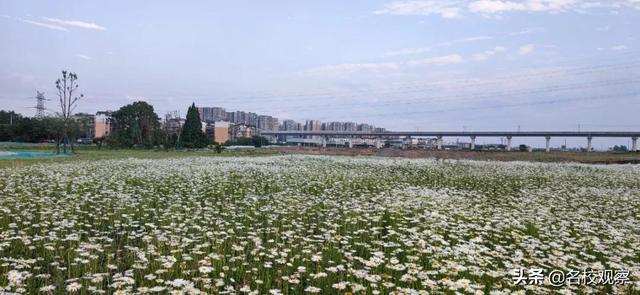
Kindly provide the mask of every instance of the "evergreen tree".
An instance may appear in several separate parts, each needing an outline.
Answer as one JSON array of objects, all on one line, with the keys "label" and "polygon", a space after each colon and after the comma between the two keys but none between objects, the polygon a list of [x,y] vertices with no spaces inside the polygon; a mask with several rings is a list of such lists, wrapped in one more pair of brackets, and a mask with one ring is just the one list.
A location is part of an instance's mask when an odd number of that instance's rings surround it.
[{"label": "evergreen tree", "polygon": [[194,103],[189,108],[187,113],[186,120],[181,132],[180,137],[180,146],[187,148],[202,148],[206,147],[210,143],[209,139],[206,135],[202,130],[202,124],[200,120],[200,115]]}]

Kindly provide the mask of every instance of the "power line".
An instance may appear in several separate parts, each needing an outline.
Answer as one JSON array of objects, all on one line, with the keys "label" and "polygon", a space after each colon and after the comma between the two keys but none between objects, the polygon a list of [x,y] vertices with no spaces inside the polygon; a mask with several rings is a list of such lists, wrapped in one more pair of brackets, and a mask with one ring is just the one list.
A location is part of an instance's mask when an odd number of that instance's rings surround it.
[{"label": "power line", "polygon": [[313,92],[286,94],[269,93],[261,96],[241,96],[213,99],[198,99],[200,103],[211,101],[230,101],[235,103],[270,102],[289,101],[294,98],[299,102],[309,100],[314,101],[320,98],[325,98],[341,100],[347,97],[354,97],[370,95],[401,94],[426,91],[450,87],[462,88],[498,85],[505,84],[506,81],[513,82],[535,78],[544,78],[547,80],[561,76],[578,76],[616,71],[635,69],[640,70],[640,60],[635,61],[613,64],[578,67],[567,69],[552,70],[525,74],[513,74],[481,81],[477,79],[463,79],[426,83],[423,81],[417,81],[400,83],[393,86],[336,91]]},{"label": "power line", "polygon": [[44,92],[36,91],[36,93],[37,93],[35,97],[30,97],[27,99],[36,99],[36,106],[31,108],[36,108],[35,118],[40,119],[44,118],[45,116],[45,110],[48,110],[45,106],[45,101],[49,101],[51,99],[46,99],[44,95]]},{"label": "power line", "polygon": [[527,106],[556,104],[569,102],[584,101],[591,101],[609,99],[619,99],[637,96],[640,96],[640,91],[635,91],[635,92],[615,94],[611,95],[604,95],[588,97],[570,98],[558,99],[544,100],[532,102],[514,103],[489,106],[465,107],[445,109],[432,110],[390,113],[368,114],[363,116],[370,117],[375,117],[397,116],[417,114],[421,114],[438,113],[474,110],[495,109],[509,108]]},{"label": "power line", "polygon": [[367,102],[366,104],[361,102],[350,103],[330,104],[316,104],[312,106],[292,108],[296,111],[321,110],[329,110],[338,108],[357,107],[365,105],[379,107],[389,106],[416,105],[426,106],[433,105],[443,102],[469,103],[480,102],[484,99],[489,99],[505,97],[519,97],[528,95],[541,94],[565,91],[589,89],[595,88],[617,86],[628,84],[632,84],[640,81],[640,77],[627,79],[599,81],[592,82],[576,83],[565,85],[554,85],[541,88],[523,89],[513,89],[505,91],[485,92],[478,94],[459,94],[432,96],[424,96],[414,99],[394,100],[379,102]]}]

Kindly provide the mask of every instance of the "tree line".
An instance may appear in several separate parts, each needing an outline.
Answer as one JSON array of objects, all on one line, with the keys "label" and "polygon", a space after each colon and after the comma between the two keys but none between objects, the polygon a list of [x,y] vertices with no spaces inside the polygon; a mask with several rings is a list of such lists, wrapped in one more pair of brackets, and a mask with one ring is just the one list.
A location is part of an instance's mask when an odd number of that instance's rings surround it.
[{"label": "tree line", "polygon": [[[79,88],[77,74],[63,70],[61,77],[55,81],[60,111],[43,118],[34,118],[26,117],[12,111],[0,110],[0,141],[31,142],[55,142],[56,153],[68,152],[67,146],[70,145],[70,152],[74,151],[75,147],[74,142],[80,138],[93,138],[91,129],[95,127],[91,115],[80,113],[74,114],[73,111],[84,98],[83,94],[77,94]],[[113,148],[177,148],[202,148],[215,144],[217,151],[221,151],[221,145],[228,143],[213,143],[203,130],[198,110],[194,103],[189,107],[184,124],[175,133],[163,128],[160,119],[154,110],[153,106],[144,101],[137,101],[130,104],[123,106],[111,114],[109,121],[111,128],[111,133],[104,137],[94,138],[93,142],[102,148],[103,144]],[[251,138],[235,140],[234,144],[260,146],[266,143],[266,138],[255,136]]]},{"label": "tree line", "polygon": [[[170,132],[163,128],[153,106],[143,101],[137,101],[130,104],[123,106],[111,114],[109,121],[112,129],[110,134],[103,138],[94,138],[93,143],[113,148],[188,148],[203,148],[212,144],[219,145],[249,145],[259,147],[267,143],[265,137],[255,136],[248,138],[240,138],[232,142],[220,143],[213,143],[202,130],[200,118],[197,108],[193,103],[189,108],[184,125],[176,132]],[[65,119],[59,116],[50,116],[42,118],[26,117],[13,111],[0,110],[0,141],[8,141],[37,143],[48,142],[63,144],[66,128],[69,144],[81,138],[91,138],[94,125],[89,119],[90,114],[78,113],[73,116],[65,123]]]},{"label": "tree line", "polygon": [[135,147],[146,148],[162,147],[166,149],[173,148],[203,148],[212,143],[202,130],[200,118],[198,111],[194,103],[189,108],[185,122],[178,132],[170,132],[162,127],[160,123],[160,119],[154,110],[153,106],[143,101],[138,101],[122,107],[118,110],[112,113],[111,118],[112,132],[105,140],[108,146],[120,148],[131,148]]},{"label": "tree line", "polygon": [[[86,114],[74,114],[75,109],[85,95],[77,93],[79,89],[77,74],[67,71],[62,71],[61,77],[55,81],[60,109],[50,116],[42,118],[32,118],[23,116],[13,111],[0,110],[0,141],[29,142],[33,143],[46,142],[54,142],[57,153],[63,152],[74,151],[74,142],[79,138],[93,137],[90,130],[94,126],[94,122],[90,122],[91,116]],[[112,127],[112,133],[104,138],[95,138],[94,142],[100,146],[104,143],[111,147],[120,148],[127,148],[140,147],[144,148],[163,147],[168,148],[172,147],[199,148],[205,147],[210,144],[208,137],[202,130],[197,109],[193,104],[189,109],[186,122],[178,134],[170,134],[161,128],[160,120],[151,105],[143,101],[138,101],[122,107],[113,113],[109,121]]]}]

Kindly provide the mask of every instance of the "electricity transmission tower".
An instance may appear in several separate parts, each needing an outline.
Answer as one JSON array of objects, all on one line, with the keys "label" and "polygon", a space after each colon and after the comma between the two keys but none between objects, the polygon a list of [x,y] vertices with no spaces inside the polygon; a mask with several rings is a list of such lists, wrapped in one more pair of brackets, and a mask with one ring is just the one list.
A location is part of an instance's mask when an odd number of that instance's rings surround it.
[{"label": "electricity transmission tower", "polygon": [[35,107],[36,111],[35,118],[40,119],[44,118],[45,116],[45,109],[46,111],[45,105],[45,101],[50,99],[46,99],[44,95],[44,92],[41,92],[37,91],[37,94],[35,98],[37,102]]}]

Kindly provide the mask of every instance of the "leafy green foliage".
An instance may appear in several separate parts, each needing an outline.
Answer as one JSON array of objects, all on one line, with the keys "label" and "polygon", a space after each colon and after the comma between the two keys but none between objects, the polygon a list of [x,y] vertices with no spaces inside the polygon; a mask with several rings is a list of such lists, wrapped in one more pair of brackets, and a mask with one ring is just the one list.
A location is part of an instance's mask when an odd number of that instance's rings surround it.
[{"label": "leafy green foliage", "polygon": [[138,101],[122,107],[117,111],[112,114],[113,118],[114,132],[108,139],[108,144],[113,147],[141,147],[150,148],[164,143],[165,139],[164,133],[160,128],[159,118],[155,112],[153,106],[143,101]]},{"label": "leafy green foliage", "polygon": [[[62,119],[54,117],[48,117],[41,119],[32,118],[28,117],[24,117],[12,111],[4,111],[3,109],[0,113],[0,141],[31,142],[41,142],[50,140],[61,141],[63,134],[64,125]],[[71,120],[68,124],[69,134],[70,139],[74,139],[81,135],[81,131],[85,123]]]},{"label": "leafy green foliage", "polygon": [[179,138],[180,142],[180,146],[187,148],[203,148],[207,146],[210,142],[209,138],[206,135],[202,130],[202,122],[201,124],[199,113],[194,103],[189,108],[187,114],[186,120]]}]

